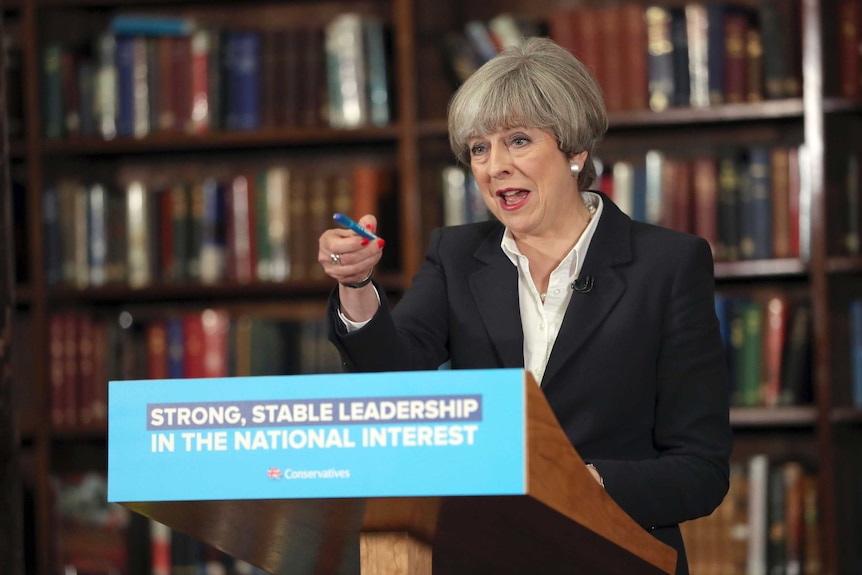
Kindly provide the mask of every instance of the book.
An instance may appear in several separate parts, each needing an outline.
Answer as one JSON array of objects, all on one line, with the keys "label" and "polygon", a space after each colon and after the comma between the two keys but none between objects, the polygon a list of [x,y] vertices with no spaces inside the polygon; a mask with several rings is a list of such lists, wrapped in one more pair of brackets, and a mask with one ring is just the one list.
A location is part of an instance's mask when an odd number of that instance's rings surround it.
[{"label": "book", "polygon": [[852,299],[849,306],[850,330],[850,394],[851,404],[855,407],[862,407],[862,299]]},{"label": "book", "polygon": [[226,100],[226,129],[231,130],[246,131],[258,129],[260,125],[260,93],[261,73],[260,62],[261,34],[253,31],[227,30],[224,46],[226,61],[225,77],[222,78],[227,84],[228,96]]},{"label": "book", "polygon": [[690,80],[690,105],[695,108],[701,108],[710,106],[710,93],[708,55],[708,29],[709,25],[707,9],[704,4],[690,3],[685,6],[686,40],[687,38]]},{"label": "book", "polygon": [[126,218],[128,250],[128,282],[131,287],[142,287],[152,282],[151,265],[150,240],[149,235],[151,231],[148,225],[150,218],[149,212],[151,208],[148,194],[143,182],[139,180],[132,180],[126,187],[126,203],[127,211]]},{"label": "book", "polygon": [[747,44],[747,36],[749,28],[749,21],[746,13],[740,10],[729,10],[725,17],[724,34],[724,96],[728,103],[741,103],[747,101],[748,89],[747,83],[748,77],[747,65],[748,61]]},{"label": "book", "polygon": [[63,60],[64,48],[59,42],[52,42],[45,45],[42,52],[42,102],[43,136],[48,139],[59,139],[65,137],[64,104],[62,64]]},{"label": "book", "polygon": [[788,310],[788,304],[785,298],[779,295],[774,295],[767,298],[764,309],[763,348],[763,379],[761,384],[763,403],[766,407],[774,407],[780,404],[781,385],[783,380],[782,367],[782,360],[787,338]]},{"label": "book", "polygon": [[344,12],[340,14],[327,24],[325,31],[325,50],[329,104],[329,126],[336,128],[354,128],[369,123],[368,82],[366,59],[366,46],[363,40],[364,30],[363,17],[357,13]]},{"label": "book", "polygon": [[65,474],[53,477],[51,483],[55,499],[57,537],[56,542],[55,566],[56,572],[73,572],[94,575],[109,575],[128,572],[128,542],[127,532],[131,513],[119,504],[107,503],[107,482],[104,474],[95,472]]},{"label": "book", "polygon": [[196,24],[194,20],[190,18],[169,16],[160,14],[156,15],[121,13],[113,16],[109,24],[109,30],[113,35],[138,36],[184,36],[194,32]]},{"label": "book", "polygon": [[389,77],[387,60],[386,35],[382,21],[374,16],[364,16],[363,21],[363,33],[367,87],[368,117],[370,124],[377,126],[386,126],[390,121]]},{"label": "book", "polygon": [[748,460],[748,484],[749,490],[748,501],[749,505],[748,514],[749,541],[746,573],[750,575],[767,575],[768,505],[768,494],[770,463],[768,455],[764,454],[756,454]]}]

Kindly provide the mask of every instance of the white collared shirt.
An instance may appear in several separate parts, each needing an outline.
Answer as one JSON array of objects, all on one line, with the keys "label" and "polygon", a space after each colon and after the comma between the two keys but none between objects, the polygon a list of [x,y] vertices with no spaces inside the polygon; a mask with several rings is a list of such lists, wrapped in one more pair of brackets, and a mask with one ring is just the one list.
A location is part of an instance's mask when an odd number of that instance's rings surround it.
[{"label": "white collared shirt", "polygon": [[595,211],[590,221],[573,248],[550,275],[548,287],[543,305],[541,296],[532,279],[527,258],[521,253],[511,233],[507,228],[501,242],[501,248],[518,270],[518,280],[519,302],[524,340],[524,368],[531,372],[538,383],[541,384],[550,354],[556,339],[573,292],[571,285],[578,278],[603,208],[601,197],[593,192],[582,192],[582,196],[586,204],[595,207]]}]

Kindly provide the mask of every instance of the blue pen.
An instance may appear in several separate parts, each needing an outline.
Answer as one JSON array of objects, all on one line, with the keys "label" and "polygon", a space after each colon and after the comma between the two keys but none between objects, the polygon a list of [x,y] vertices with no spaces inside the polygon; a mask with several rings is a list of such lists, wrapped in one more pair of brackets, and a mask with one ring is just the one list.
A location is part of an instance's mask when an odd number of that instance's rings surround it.
[{"label": "blue pen", "polygon": [[347,216],[341,213],[333,213],[333,219],[339,224],[355,232],[364,238],[370,240],[377,240],[379,236],[377,236],[361,226]]}]

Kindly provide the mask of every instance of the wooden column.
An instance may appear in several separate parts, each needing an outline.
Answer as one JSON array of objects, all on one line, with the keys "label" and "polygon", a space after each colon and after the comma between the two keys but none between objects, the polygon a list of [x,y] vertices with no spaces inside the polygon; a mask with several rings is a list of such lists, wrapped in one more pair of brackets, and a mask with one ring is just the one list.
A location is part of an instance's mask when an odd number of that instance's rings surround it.
[{"label": "wooden column", "polygon": [[374,532],[360,534],[360,575],[432,575],[432,551],[430,546],[405,532]]},{"label": "wooden column", "polygon": [[[3,572],[12,575],[23,575],[23,536],[21,502],[22,494],[18,455],[20,441],[16,422],[11,373],[11,327],[14,308],[13,279],[14,250],[12,244],[11,197],[9,173],[6,103],[6,76],[0,73],[0,534],[0,563],[3,567]],[[5,24],[0,16],[0,42],[5,34]],[[5,53],[0,58],[0,70],[5,69]],[[2,4],[0,0],[0,15],[2,14]]]}]

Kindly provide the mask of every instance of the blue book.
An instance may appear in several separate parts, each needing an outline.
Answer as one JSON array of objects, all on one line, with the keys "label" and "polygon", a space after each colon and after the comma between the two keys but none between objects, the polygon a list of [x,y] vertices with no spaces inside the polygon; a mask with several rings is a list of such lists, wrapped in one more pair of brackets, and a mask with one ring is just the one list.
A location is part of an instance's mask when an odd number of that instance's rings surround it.
[{"label": "blue book", "polygon": [[135,38],[128,36],[117,36],[116,43],[115,61],[117,76],[116,82],[117,88],[117,107],[116,126],[117,136],[134,136],[135,107],[134,88],[134,46]]},{"label": "blue book", "polygon": [[850,326],[851,332],[850,336],[851,350],[850,356],[851,362],[851,400],[853,407],[862,408],[862,299],[853,299],[850,304]]},{"label": "blue book", "polygon": [[59,215],[59,195],[56,186],[49,186],[44,190],[43,199],[43,215],[44,251],[46,283],[50,285],[57,285],[61,283],[62,275],[62,264]]},{"label": "blue book", "polygon": [[764,146],[755,146],[750,149],[749,156],[749,170],[750,204],[747,209],[748,213],[744,220],[747,227],[744,234],[753,241],[751,256],[755,259],[767,259],[773,256],[772,233],[772,195],[770,150]]},{"label": "blue book", "polygon": [[683,9],[671,9],[670,39],[672,50],[671,54],[673,79],[671,83],[673,88],[672,99],[673,105],[679,107],[690,107],[691,93],[691,86],[688,38],[686,24],[686,16]]},{"label": "blue book", "polygon": [[389,87],[384,31],[382,22],[376,18],[366,16],[363,20],[363,29],[365,41],[365,53],[367,69],[367,78],[369,113],[371,124],[379,126],[385,126],[390,122]]},{"label": "blue book", "polygon": [[166,322],[167,369],[167,374],[168,378],[180,378],[184,377],[185,370],[184,365],[184,351],[185,339],[182,318],[174,316],[169,318]]},{"label": "blue book", "polygon": [[226,37],[225,46],[228,89],[227,129],[243,131],[254,130],[260,128],[260,58],[261,36],[258,32],[238,31],[228,31]]},{"label": "blue book", "polygon": [[195,28],[195,22],[188,18],[159,15],[153,16],[145,15],[121,14],[113,17],[110,23],[110,31],[116,35],[139,36],[182,36],[190,34]]},{"label": "blue book", "polygon": [[205,283],[212,283],[224,278],[226,247],[226,230],[225,187],[215,178],[211,177],[205,179],[203,183],[203,210],[201,254],[201,280]]},{"label": "blue book", "polygon": [[725,22],[725,6],[717,3],[709,3],[706,8],[707,14],[707,61],[710,104],[720,104],[724,102],[725,85],[724,78],[725,46],[726,42],[724,20]]}]

